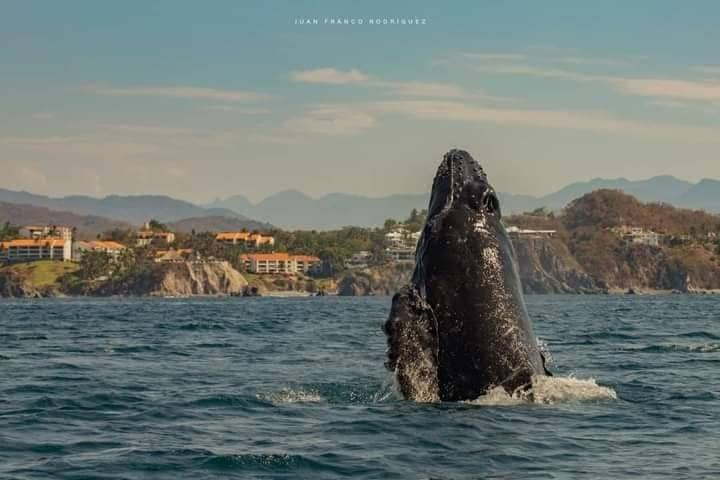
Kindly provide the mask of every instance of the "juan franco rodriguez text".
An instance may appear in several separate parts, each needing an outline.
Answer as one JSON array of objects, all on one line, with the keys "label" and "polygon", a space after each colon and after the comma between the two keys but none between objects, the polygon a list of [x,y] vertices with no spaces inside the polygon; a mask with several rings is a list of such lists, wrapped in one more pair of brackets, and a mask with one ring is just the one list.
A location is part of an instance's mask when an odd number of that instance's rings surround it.
[{"label": "juan franco rodriguez text", "polygon": [[370,25],[374,26],[395,25],[428,25],[428,18],[406,17],[368,17],[358,18],[336,17],[310,17],[308,18],[294,18],[294,25],[302,26],[327,25],[339,26],[346,25]]}]

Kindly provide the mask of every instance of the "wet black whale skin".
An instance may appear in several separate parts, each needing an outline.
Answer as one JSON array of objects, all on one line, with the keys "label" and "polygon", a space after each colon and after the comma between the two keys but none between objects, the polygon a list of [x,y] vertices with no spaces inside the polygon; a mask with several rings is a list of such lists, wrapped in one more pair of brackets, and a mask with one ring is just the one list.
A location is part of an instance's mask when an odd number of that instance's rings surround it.
[{"label": "wet black whale skin", "polygon": [[474,399],[496,386],[501,386],[509,393],[530,387],[532,375],[548,374],[526,310],[512,244],[502,222],[499,202],[480,165],[464,150],[452,150],[445,155],[434,180],[427,221],[416,251],[416,264],[411,283],[394,296],[389,317],[384,327],[388,340],[387,368],[395,371],[401,391],[406,398],[414,399],[427,388],[436,389],[439,400],[450,401]]}]

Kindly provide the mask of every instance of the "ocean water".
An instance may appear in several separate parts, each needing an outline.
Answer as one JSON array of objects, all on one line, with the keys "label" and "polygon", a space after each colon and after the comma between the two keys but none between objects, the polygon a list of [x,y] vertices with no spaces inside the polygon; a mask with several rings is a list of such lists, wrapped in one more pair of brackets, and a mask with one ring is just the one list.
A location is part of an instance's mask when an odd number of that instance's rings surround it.
[{"label": "ocean water", "polygon": [[527,301],[536,332],[552,355],[553,381],[538,380],[534,402],[494,392],[469,403],[414,403],[398,398],[383,367],[385,340],[380,329],[389,308],[389,298],[313,298],[0,300],[0,478],[80,479],[277,478],[327,479],[634,478],[720,478],[720,296],[672,296],[530,296]]}]

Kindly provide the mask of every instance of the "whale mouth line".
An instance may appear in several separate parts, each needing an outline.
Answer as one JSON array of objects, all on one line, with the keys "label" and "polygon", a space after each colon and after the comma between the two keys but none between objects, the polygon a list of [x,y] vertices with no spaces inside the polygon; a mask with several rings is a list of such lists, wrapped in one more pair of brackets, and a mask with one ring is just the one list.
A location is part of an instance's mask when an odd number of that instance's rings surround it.
[{"label": "whale mouth line", "polygon": [[485,212],[491,214],[500,213],[500,205],[499,200],[497,196],[494,191],[488,190],[483,197],[482,201],[482,205]]}]

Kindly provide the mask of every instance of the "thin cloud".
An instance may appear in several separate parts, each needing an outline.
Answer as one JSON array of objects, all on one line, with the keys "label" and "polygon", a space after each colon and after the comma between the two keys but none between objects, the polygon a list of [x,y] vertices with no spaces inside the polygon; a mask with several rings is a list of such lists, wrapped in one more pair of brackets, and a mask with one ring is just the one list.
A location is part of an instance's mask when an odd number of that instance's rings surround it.
[{"label": "thin cloud", "polygon": [[552,61],[559,63],[579,65],[610,66],[610,67],[619,66],[628,66],[633,63],[627,59],[615,58],[587,57],[579,56],[569,56],[565,57],[552,58]]},{"label": "thin cloud", "polygon": [[86,137],[78,136],[70,136],[53,135],[49,136],[16,136],[0,138],[0,143],[10,145],[34,147],[45,146],[71,145],[87,141]]},{"label": "thin cloud", "polygon": [[654,78],[638,78],[603,75],[591,75],[567,70],[547,68],[525,65],[485,65],[476,67],[477,71],[481,73],[516,75],[558,79],[579,82],[593,82],[604,83],[623,94],[630,95],[652,97],[664,97],[700,101],[720,101],[720,82]]},{"label": "thin cloud", "polygon": [[693,70],[700,73],[715,76],[720,76],[720,65],[705,65],[693,67]]},{"label": "thin cloud", "polygon": [[552,78],[580,82],[609,81],[612,77],[584,74],[562,69],[542,67],[521,64],[517,65],[507,65],[502,64],[498,65],[483,65],[475,67],[475,70],[481,73],[508,75],[529,76],[543,78]]},{"label": "thin cloud", "polygon": [[128,156],[154,153],[159,150],[158,145],[130,140],[112,139],[104,137],[82,136],[47,136],[45,137],[10,137],[0,138],[0,144],[53,154],[61,151],[72,154],[94,155],[100,158],[115,154]]},{"label": "thin cloud", "polygon": [[285,127],[289,132],[304,134],[347,135],[355,134],[376,126],[377,122],[375,118],[366,112],[362,111],[339,107],[321,107],[311,109],[306,112],[302,116],[293,118],[286,122]]},{"label": "thin cloud", "polygon": [[271,113],[271,110],[267,108],[258,108],[242,107],[238,107],[234,105],[219,104],[217,105],[208,105],[202,108],[202,110],[215,112],[219,112],[232,113],[244,115],[262,115]]},{"label": "thin cloud", "polygon": [[99,86],[94,85],[85,87],[84,90],[90,93],[98,95],[115,96],[165,97],[174,98],[196,100],[211,100],[229,102],[246,102],[250,103],[264,101],[270,99],[270,95],[259,92],[246,90],[229,90],[188,86],[153,86],[131,87],[121,87]]},{"label": "thin cloud", "polygon": [[55,118],[55,114],[51,112],[36,112],[38,113],[34,113],[30,116],[34,119],[39,120],[50,120],[54,118]]},{"label": "thin cloud", "polygon": [[641,57],[629,58],[631,57],[598,57],[583,55],[572,49],[560,49],[556,48],[551,50],[535,48],[533,53],[479,52],[460,52],[457,57],[470,60],[476,60],[485,63],[512,63],[532,61],[545,64],[551,64],[555,63],[564,64],[596,66],[609,66],[614,67],[631,65],[636,61],[641,59]]},{"label": "thin cloud", "polygon": [[131,134],[135,134],[155,136],[182,136],[187,137],[202,134],[206,134],[207,132],[194,128],[180,127],[173,127],[158,125],[132,124],[100,124],[99,126],[107,131],[105,133]]},{"label": "thin cloud", "polygon": [[367,84],[372,81],[371,77],[355,69],[347,71],[343,71],[332,68],[319,68],[321,69],[296,71],[291,72],[291,79],[296,82],[339,85],[360,84]]},{"label": "thin cloud", "polygon": [[460,54],[460,56],[466,58],[475,60],[488,61],[519,61],[524,60],[527,58],[525,54],[511,53],[481,53],[465,52]]},{"label": "thin cloud", "polygon": [[625,93],[642,96],[655,97],[669,97],[681,99],[692,100],[720,101],[720,83],[716,82],[662,79],[620,78],[614,78],[610,81],[617,89]]},{"label": "thin cloud", "polygon": [[686,141],[720,142],[716,129],[703,126],[680,125],[648,122],[618,118],[605,113],[557,110],[490,108],[449,101],[383,101],[372,104],[370,108],[379,112],[404,115],[419,119],[484,123],[489,123],[498,125],[576,130],[606,133],[642,135],[663,138],[674,138]]},{"label": "thin cloud", "polygon": [[355,69],[343,71],[332,68],[321,68],[321,69],[290,72],[291,79],[296,82],[336,85],[354,85],[369,88],[388,90],[397,95],[413,97],[469,99],[507,102],[514,100],[506,97],[496,97],[478,89],[470,91],[458,85],[450,83],[409,81],[408,82],[384,80]]}]

